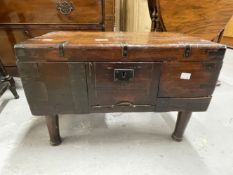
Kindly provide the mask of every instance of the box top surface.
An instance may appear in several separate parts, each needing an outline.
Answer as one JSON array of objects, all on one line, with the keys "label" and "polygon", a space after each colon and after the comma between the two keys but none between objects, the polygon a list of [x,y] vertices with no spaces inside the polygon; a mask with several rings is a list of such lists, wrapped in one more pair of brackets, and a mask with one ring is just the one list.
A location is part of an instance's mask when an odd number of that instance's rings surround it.
[{"label": "box top surface", "polygon": [[16,45],[15,46],[17,58],[24,61],[40,60],[49,61],[150,61],[179,60],[189,57],[188,61],[192,61],[216,59],[223,59],[226,47],[223,45],[205,40],[181,34],[164,32],[148,32],[140,33],[118,32],[82,32],[64,31],[62,32],[53,32],[28,40]]},{"label": "box top surface", "polygon": [[[83,32],[63,31],[58,32],[53,32],[22,42],[25,46],[29,44],[34,44],[38,45],[42,44],[45,45],[58,44],[62,42],[67,42],[67,45],[97,45],[108,44],[106,45],[113,44],[119,44],[126,43],[129,45],[140,45],[157,46],[161,45],[174,44],[178,46],[186,44],[199,45],[210,45],[217,46],[221,47],[221,44],[219,44],[198,38],[176,33],[160,32],[137,32],[139,33],[133,32]],[[39,47],[41,46],[36,46]]]}]

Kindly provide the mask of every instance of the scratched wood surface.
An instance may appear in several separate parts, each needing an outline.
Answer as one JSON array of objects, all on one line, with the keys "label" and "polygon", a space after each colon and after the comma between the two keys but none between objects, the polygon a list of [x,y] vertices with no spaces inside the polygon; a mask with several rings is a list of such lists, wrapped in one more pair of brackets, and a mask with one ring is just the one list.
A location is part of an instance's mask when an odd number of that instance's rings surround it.
[{"label": "scratched wood surface", "polygon": [[165,26],[166,30],[170,32],[178,32],[200,37],[204,39],[212,40],[216,38],[221,31],[225,28],[225,26],[232,16],[233,14],[233,0],[200,0],[202,1],[191,0],[148,0],[151,6],[153,5],[152,1],[154,2],[154,4],[158,1],[158,8]]},{"label": "scratched wood surface", "polygon": [[[17,45],[15,47],[17,54],[17,58],[22,61],[97,61],[165,61],[178,60],[183,61],[218,60],[222,60],[225,50],[225,46],[220,44],[181,34],[152,32],[139,33],[119,32],[75,32],[54,32],[28,40]],[[188,45],[192,51],[187,59],[184,55],[185,50]],[[127,56],[122,56],[122,49],[125,44],[127,47]]]},{"label": "scratched wood surface", "polygon": [[88,109],[87,88],[86,82],[86,78],[85,63],[22,63],[18,62],[18,67],[27,99],[31,110],[34,115],[45,115],[58,114],[81,113],[87,113]]},{"label": "scratched wood surface", "polygon": [[[136,36],[135,33],[109,32],[54,32],[24,42],[15,46],[16,54],[18,61],[18,65],[26,95],[33,114],[38,115],[48,115],[52,114],[102,112],[163,111],[182,110],[205,111],[209,104],[221,67],[226,48],[224,45],[181,34],[167,33],[140,33]],[[130,79],[125,80],[115,79],[115,70],[130,70],[134,72]],[[190,74],[190,78],[182,78],[182,73]]]},{"label": "scratched wood surface", "polygon": [[[162,70],[160,80],[160,86],[158,96],[161,97],[184,97],[182,98],[190,97],[188,98],[197,97],[206,97],[211,96],[215,87],[222,64],[221,62],[212,62],[206,63],[196,62],[186,63],[164,63],[162,66]],[[187,78],[182,78],[182,74],[188,74],[191,76],[186,79]]]},{"label": "scratched wood surface", "polygon": [[18,65],[21,76],[24,89],[32,114],[37,115],[47,115],[47,124],[50,136],[50,140],[53,145],[57,145],[61,143],[59,133],[58,114],[102,113],[107,112],[156,112],[179,111],[178,119],[176,125],[172,138],[178,141],[182,141],[182,136],[186,127],[192,111],[206,111],[210,103],[212,93],[215,87],[222,63],[226,48],[224,45],[214,43],[200,39],[186,36],[181,34],[165,33],[110,33],[58,32],[54,32],[22,43],[15,46],[16,54],[18,61]]},{"label": "scratched wood surface", "polygon": [[[155,105],[155,101],[157,94],[160,72],[160,63],[146,62],[140,63],[130,62],[124,63],[110,62],[112,63],[104,62],[99,63],[92,63],[92,66],[89,67],[91,72],[90,83],[91,87],[89,88],[90,96],[90,104],[93,106],[101,106],[116,105],[120,106],[123,103],[130,103],[134,105]],[[126,81],[116,81],[114,78],[114,69],[130,69],[134,71],[133,75],[132,80]]]}]

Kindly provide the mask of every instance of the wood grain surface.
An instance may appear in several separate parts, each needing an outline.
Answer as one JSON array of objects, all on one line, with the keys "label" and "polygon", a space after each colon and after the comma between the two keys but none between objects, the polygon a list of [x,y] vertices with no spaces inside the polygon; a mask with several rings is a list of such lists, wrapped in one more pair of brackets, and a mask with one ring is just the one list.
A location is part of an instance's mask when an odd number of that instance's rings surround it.
[{"label": "wood grain surface", "polygon": [[27,99],[31,110],[33,115],[45,115],[77,113],[87,113],[88,109],[88,104],[86,78],[85,63],[41,63],[37,64],[35,63],[22,63],[18,62],[18,67]]},{"label": "wood grain surface", "polygon": [[0,3],[0,46],[0,57],[3,63],[7,68],[11,72],[16,72],[16,61],[14,53],[14,45],[17,43],[36,36],[39,36],[48,32],[55,31],[69,30],[78,31],[114,31],[114,26],[115,0],[69,0],[65,1],[72,3],[73,9],[70,14],[62,14],[57,7],[60,0],[22,0],[18,1],[12,0],[2,0]]},{"label": "wood grain surface", "polygon": [[226,26],[222,37],[221,39],[221,43],[224,44],[228,45],[229,47],[233,48],[233,16]]},{"label": "wood grain surface", "polygon": [[[25,91],[31,109],[35,115],[43,114],[50,115],[69,113],[105,112],[136,111],[162,111],[182,109],[187,111],[191,108],[202,111],[207,109],[211,95],[214,89],[221,67],[226,48],[224,45],[219,44],[193,37],[180,34],[161,32],[134,33],[112,32],[53,32],[42,36],[28,40],[15,46],[18,65]],[[126,80],[115,79],[115,70],[123,70],[133,70],[133,75],[130,79]],[[185,79],[181,77],[182,73],[190,74],[190,77]]]},{"label": "wood grain surface", "polygon": [[[1,2],[0,17],[0,23],[100,23],[103,21],[102,12],[103,0],[72,0],[73,7],[73,11],[67,15],[61,14],[57,8],[57,1],[49,0],[33,0],[33,2],[29,0],[23,0],[19,1],[11,0],[5,0]],[[68,0],[67,2],[72,2]]]},{"label": "wood grain surface", "polygon": [[[77,61],[121,61],[125,62],[130,61],[170,61],[178,60],[183,61],[222,60],[225,50],[225,46],[220,44],[181,34],[157,32],[134,33],[124,32],[126,33],[106,32],[53,32],[21,43],[15,46],[17,54],[17,58],[22,61]],[[127,47],[127,56],[123,56],[122,50],[124,45]],[[185,58],[185,50],[190,47],[191,51],[189,56]]]},{"label": "wood grain surface", "polygon": [[[216,63],[216,62],[203,63],[197,62],[193,63],[193,62],[189,63],[185,62],[187,63],[164,63],[162,67],[160,82],[160,86],[158,96],[161,97],[185,97],[183,98],[191,97],[189,98],[196,97],[206,97],[211,96],[215,87],[222,64],[221,62]],[[186,79],[186,77],[182,78],[182,74],[188,74],[191,76]]]},{"label": "wood grain surface", "polygon": [[166,33],[137,33],[95,32],[55,32],[29,40],[15,46],[18,65],[27,99],[31,110],[34,115],[47,115],[47,124],[50,136],[50,140],[53,145],[57,145],[61,142],[60,138],[58,120],[57,114],[72,114],[114,112],[150,112],[157,111],[161,112],[174,111],[179,111],[178,119],[176,125],[172,138],[177,141],[181,141],[184,132],[193,111],[204,111],[208,108],[217,80],[221,67],[226,48],[224,45],[219,44],[197,38],[186,36],[182,34]]},{"label": "wood grain surface", "polygon": [[190,0],[149,0],[149,5],[156,5],[156,1],[159,10],[159,14],[161,14],[163,22],[167,31],[172,32],[177,32],[191,35],[192,36],[197,36],[209,40],[214,40],[218,35],[225,27],[225,26],[232,16],[233,14],[233,0],[200,0],[202,1]]},{"label": "wood grain surface", "polygon": [[[89,87],[89,92],[90,102],[91,106],[108,106],[115,105],[122,106],[122,104],[131,105],[155,105],[155,99],[156,99],[160,74],[160,63],[147,62],[139,63],[132,62],[124,63],[110,62],[112,63],[104,62],[99,63],[88,63],[92,65],[88,68],[90,68],[91,74],[90,80],[89,80],[91,87]],[[114,69],[130,69],[134,71],[132,79],[128,80],[120,80],[116,81],[114,77]]]}]

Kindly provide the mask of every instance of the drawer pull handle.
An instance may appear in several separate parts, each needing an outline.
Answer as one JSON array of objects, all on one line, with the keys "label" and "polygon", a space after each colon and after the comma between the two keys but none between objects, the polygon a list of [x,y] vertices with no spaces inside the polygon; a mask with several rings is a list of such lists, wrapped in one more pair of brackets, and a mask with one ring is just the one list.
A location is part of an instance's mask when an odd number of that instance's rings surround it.
[{"label": "drawer pull handle", "polygon": [[134,107],[136,106],[129,102],[121,102],[114,105],[117,106],[123,106],[121,107],[125,106],[130,107]]},{"label": "drawer pull handle", "polygon": [[65,0],[59,0],[57,3],[57,8],[61,14],[66,15],[70,14],[74,9],[73,3],[71,2],[69,2]]}]

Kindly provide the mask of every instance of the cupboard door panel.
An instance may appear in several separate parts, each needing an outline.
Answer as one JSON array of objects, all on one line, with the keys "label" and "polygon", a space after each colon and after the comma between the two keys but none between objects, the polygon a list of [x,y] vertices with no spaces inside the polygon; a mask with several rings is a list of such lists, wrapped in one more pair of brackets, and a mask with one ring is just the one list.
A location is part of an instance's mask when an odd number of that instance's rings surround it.
[{"label": "cupboard door panel", "polygon": [[26,96],[30,106],[31,110],[34,115],[44,115],[58,114],[88,113],[88,106],[87,89],[86,80],[85,63],[23,63],[19,62],[18,66]]},{"label": "cupboard door panel", "polygon": [[222,62],[210,62],[202,63],[196,62],[192,62],[190,63],[163,63],[160,81],[159,93],[159,97],[206,97],[211,96],[215,87],[219,73],[220,70],[222,65]]}]

